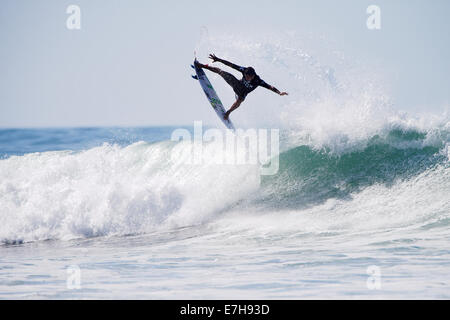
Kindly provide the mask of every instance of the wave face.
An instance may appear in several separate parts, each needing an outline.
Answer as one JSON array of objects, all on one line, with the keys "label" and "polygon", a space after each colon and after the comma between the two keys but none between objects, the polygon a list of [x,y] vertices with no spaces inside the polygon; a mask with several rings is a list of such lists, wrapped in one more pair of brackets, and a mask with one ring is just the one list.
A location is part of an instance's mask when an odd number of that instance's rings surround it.
[{"label": "wave face", "polygon": [[428,134],[415,131],[403,131],[398,129],[389,131],[385,137],[377,135],[371,138],[364,147],[341,154],[334,154],[326,149],[316,150],[313,146],[303,145],[288,150],[280,154],[280,170],[275,176],[263,176],[262,187],[265,196],[264,201],[269,201],[278,207],[295,208],[302,206],[317,204],[331,198],[346,199],[353,193],[361,191],[370,186],[378,184],[390,187],[401,181],[407,180],[445,164],[448,158],[442,151],[446,145],[444,141],[431,145],[425,143]]},{"label": "wave face", "polygon": [[[337,221],[347,215],[340,209],[360,206],[360,196],[374,205],[361,209],[360,216],[387,207],[404,217],[406,208],[413,202],[415,207],[407,210],[431,217],[426,223],[448,219],[449,207],[448,193],[450,189],[447,131],[439,131],[444,140],[429,139],[430,133],[395,129],[384,135],[373,136],[364,147],[358,145],[354,150],[337,154],[327,149],[317,149],[310,145],[301,145],[288,148],[279,154],[280,168],[277,174],[270,176],[260,176],[260,168],[256,165],[187,164],[183,155],[190,154],[192,146],[190,142],[165,141],[153,143],[139,142],[124,146],[106,144],[83,151],[59,151],[27,154],[22,156],[11,156],[0,161],[0,238],[5,243],[11,243],[49,239],[70,239],[84,237],[136,234],[211,222],[233,212],[259,212],[269,214],[274,218],[288,211],[300,218],[303,214],[319,211],[333,211]],[[213,157],[218,146],[211,142],[205,150]],[[304,225],[290,223],[293,228],[303,229]],[[397,208],[390,201],[402,203]],[[412,213],[407,220],[416,218]],[[335,204],[329,209],[330,201]]]}]

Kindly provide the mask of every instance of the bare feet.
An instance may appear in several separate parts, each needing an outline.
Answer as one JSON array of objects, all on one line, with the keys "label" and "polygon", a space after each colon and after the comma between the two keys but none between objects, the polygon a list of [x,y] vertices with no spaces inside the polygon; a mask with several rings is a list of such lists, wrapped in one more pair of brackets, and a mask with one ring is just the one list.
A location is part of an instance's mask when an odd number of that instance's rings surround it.
[{"label": "bare feet", "polygon": [[204,68],[206,67],[207,69],[208,65],[206,64],[202,64],[196,60],[194,63],[196,67],[200,68]]},{"label": "bare feet", "polygon": [[225,112],[224,117],[225,120],[228,120],[229,118],[229,112],[227,112],[229,111]]}]

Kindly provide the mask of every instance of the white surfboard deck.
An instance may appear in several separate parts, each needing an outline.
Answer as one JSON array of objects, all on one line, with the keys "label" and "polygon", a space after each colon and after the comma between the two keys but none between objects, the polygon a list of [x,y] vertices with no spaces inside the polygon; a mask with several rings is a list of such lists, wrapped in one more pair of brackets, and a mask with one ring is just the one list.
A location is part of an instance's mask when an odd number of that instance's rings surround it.
[{"label": "white surfboard deck", "polygon": [[220,119],[225,125],[228,129],[235,130],[233,123],[229,119],[225,119],[224,116],[226,111],[223,105],[214,89],[202,68],[198,68],[195,64],[195,60],[193,66],[196,73],[196,78],[199,82],[203,90],[214,110]]}]

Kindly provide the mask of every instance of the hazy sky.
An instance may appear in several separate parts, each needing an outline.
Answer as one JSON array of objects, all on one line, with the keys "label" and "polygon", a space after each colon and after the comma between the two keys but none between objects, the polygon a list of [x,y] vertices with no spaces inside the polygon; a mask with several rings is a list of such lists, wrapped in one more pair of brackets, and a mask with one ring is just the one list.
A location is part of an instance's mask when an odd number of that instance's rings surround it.
[{"label": "hazy sky", "polygon": [[[0,127],[148,125],[192,124],[195,119],[211,120],[213,116],[199,92],[198,84],[190,78],[189,67],[202,25],[212,32],[227,32],[239,34],[239,30],[252,30],[259,33],[270,31],[296,30],[317,36],[320,41],[333,41],[342,52],[385,69],[394,104],[404,110],[427,110],[439,112],[449,105],[450,61],[450,23],[447,19],[450,12],[450,0],[421,1],[417,0],[271,1],[210,1],[90,0],[0,0]],[[70,30],[66,27],[67,7],[72,4],[81,7],[81,30]],[[381,8],[381,30],[368,30],[366,8],[373,3]]]}]

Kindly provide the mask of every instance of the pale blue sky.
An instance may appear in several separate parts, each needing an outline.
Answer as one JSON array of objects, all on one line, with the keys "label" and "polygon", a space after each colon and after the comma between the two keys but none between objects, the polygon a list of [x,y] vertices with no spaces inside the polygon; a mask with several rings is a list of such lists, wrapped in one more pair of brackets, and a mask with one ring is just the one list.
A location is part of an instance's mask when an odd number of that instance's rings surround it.
[{"label": "pale blue sky", "polygon": [[[199,93],[200,88],[191,78],[189,68],[202,26],[206,27],[211,35],[229,33],[238,37],[241,31],[257,34],[296,31],[315,37],[325,47],[332,47],[350,57],[379,69],[389,87],[390,97],[397,108],[413,112],[427,110],[438,113],[449,105],[450,61],[449,24],[450,0],[421,1],[417,0],[271,1],[194,1],[104,0],[1,0],[0,8],[0,127],[147,125],[191,124],[195,120],[212,121],[214,115],[207,109],[206,100]],[[71,31],[66,28],[66,9],[71,3],[81,7],[81,31]],[[371,3],[381,7],[381,30],[371,31],[366,28],[366,9]],[[303,47],[304,52],[314,52],[317,48]],[[282,89],[289,91],[289,83],[283,83]],[[224,97],[227,102],[233,97]]]}]

